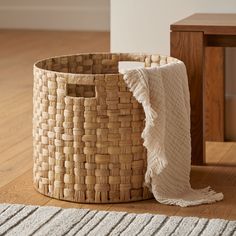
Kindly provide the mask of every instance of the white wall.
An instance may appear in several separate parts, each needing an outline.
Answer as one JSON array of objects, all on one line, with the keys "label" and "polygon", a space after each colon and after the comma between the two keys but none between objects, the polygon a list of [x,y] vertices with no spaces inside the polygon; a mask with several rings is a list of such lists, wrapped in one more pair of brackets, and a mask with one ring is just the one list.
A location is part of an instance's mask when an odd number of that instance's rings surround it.
[{"label": "white wall", "polygon": [[41,29],[66,30],[85,30],[108,31],[110,28],[110,0],[42,0],[38,1],[34,0],[0,0],[0,28]]},{"label": "white wall", "polygon": [[[203,13],[236,13],[236,0],[167,0],[163,1],[159,0],[111,0],[111,51],[116,52],[149,52],[169,55],[170,33],[170,24],[171,24],[194,13],[200,12]],[[236,140],[236,113],[236,49],[227,49],[226,64],[227,64],[226,83],[226,126],[226,138],[232,139]]]},{"label": "white wall", "polygon": [[175,22],[194,13],[200,12],[204,13],[205,12],[236,12],[236,0],[167,0],[163,1],[159,0],[111,0],[111,51],[130,52],[156,52],[164,54],[169,54],[169,48],[170,24]]}]

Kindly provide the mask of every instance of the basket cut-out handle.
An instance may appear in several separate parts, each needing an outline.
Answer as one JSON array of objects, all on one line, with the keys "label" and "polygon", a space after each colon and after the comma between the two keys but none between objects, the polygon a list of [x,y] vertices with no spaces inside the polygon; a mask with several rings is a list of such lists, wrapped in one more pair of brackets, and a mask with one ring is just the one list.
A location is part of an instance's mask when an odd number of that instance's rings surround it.
[{"label": "basket cut-out handle", "polygon": [[82,75],[84,76],[73,77],[69,77],[67,81],[66,88],[66,96],[74,97],[78,97],[91,98],[97,97],[96,89],[95,84],[94,76],[88,75]]},{"label": "basket cut-out handle", "polygon": [[67,84],[67,96],[73,97],[77,97],[92,98],[96,97],[96,92],[95,85],[90,85],[92,84],[87,85],[83,84]]}]

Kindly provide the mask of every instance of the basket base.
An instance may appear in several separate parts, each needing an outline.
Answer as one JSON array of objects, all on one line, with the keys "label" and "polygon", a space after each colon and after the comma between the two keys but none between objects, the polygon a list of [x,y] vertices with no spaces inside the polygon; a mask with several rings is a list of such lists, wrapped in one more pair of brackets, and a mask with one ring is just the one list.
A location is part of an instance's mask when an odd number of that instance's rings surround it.
[{"label": "basket base", "polygon": [[68,199],[64,197],[60,196],[61,197],[56,197],[46,193],[37,188],[38,187],[34,184],[33,186],[36,191],[45,196],[50,198],[59,200],[64,201],[76,203],[89,204],[109,204],[114,203],[118,204],[121,203],[125,203],[141,201],[152,199],[154,198],[152,193],[150,191],[147,196],[146,198],[142,197],[133,199],[125,200],[120,200],[98,201],[92,201],[88,199],[84,201],[79,201],[71,199]]}]

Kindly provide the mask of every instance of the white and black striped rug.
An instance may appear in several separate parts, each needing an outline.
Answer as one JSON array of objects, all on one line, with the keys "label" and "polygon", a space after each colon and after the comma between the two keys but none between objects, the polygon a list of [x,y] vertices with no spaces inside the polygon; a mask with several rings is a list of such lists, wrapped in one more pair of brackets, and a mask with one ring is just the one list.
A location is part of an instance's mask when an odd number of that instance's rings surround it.
[{"label": "white and black striped rug", "polygon": [[0,235],[15,235],[19,236],[34,235],[50,236],[61,235],[94,235],[98,236],[109,235],[126,235],[130,236],[137,235],[141,235],[145,236],[152,235],[159,235],[163,236],[170,235],[177,235],[181,236],[190,235],[204,235],[208,236],[215,235],[236,235],[236,221],[230,221],[219,219],[208,219],[193,217],[187,217],[169,216],[150,214],[138,214],[122,212],[117,212],[97,211],[85,209],[64,209],[56,207],[47,207],[4,204],[0,204]]}]

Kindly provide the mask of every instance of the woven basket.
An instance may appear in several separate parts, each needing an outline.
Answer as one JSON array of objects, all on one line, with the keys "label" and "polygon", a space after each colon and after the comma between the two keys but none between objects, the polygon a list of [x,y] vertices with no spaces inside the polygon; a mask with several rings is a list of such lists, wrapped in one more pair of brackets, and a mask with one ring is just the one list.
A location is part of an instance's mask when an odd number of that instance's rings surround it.
[{"label": "woven basket", "polygon": [[41,193],[54,198],[85,203],[97,203],[126,202],[147,199],[153,197],[147,188],[143,186],[147,163],[146,151],[141,136],[144,125],[145,114],[142,107],[132,95],[127,88],[122,75],[118,73],[118,61],[137,61],[144,62],[146,67],[157,66],[171,62],[177,59],[156,55],[116,54],[104,53],[102,54],[82,54],[51,58],[37,62],[34,66],[33,127],[34,159],[33,175],[35,188]]}]

